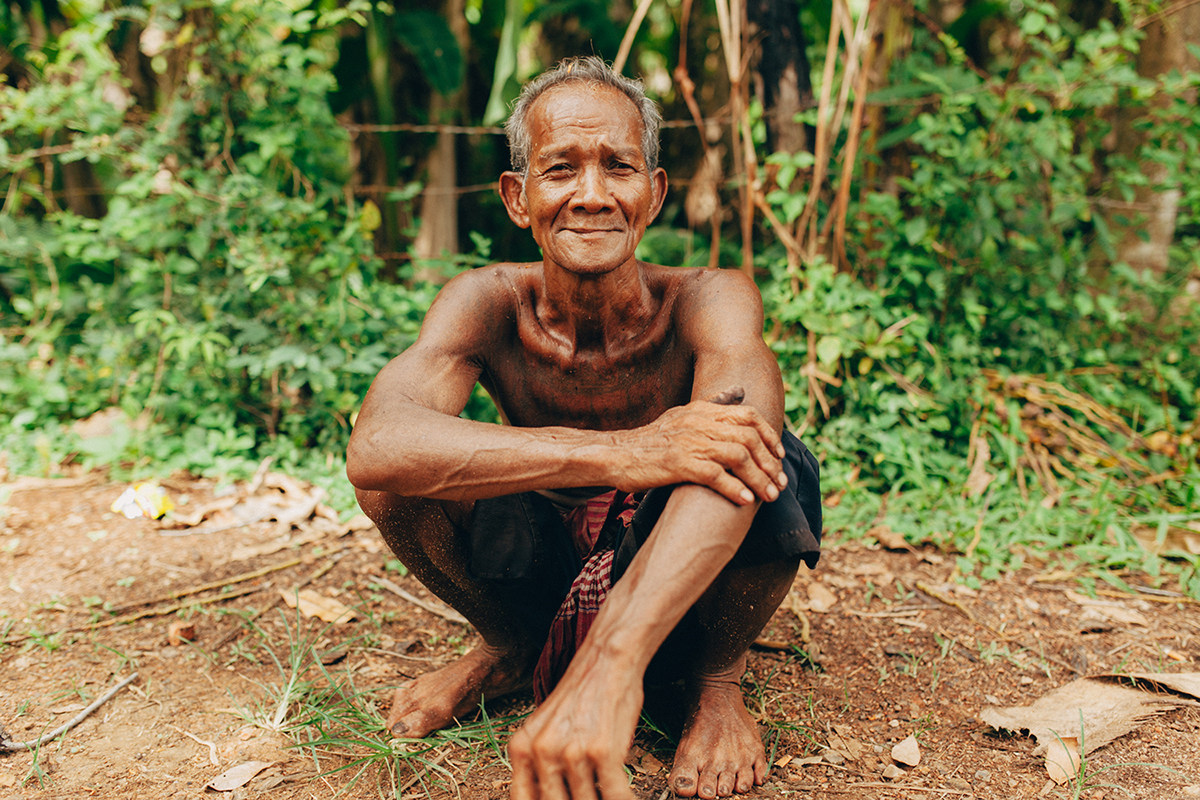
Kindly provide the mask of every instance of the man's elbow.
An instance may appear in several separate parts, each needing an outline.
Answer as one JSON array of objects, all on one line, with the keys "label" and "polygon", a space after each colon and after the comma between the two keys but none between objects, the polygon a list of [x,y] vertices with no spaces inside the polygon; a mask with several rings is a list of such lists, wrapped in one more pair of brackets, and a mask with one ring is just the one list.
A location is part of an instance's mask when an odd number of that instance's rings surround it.
[{"label": "man's elbow", "polygon": [[386,470],[383,466],[382,460],[370,445],[364,442],[362,436],[356,437],[352,435],[347,449],[346,460],[346,474],[349,481],[357,490],[383,490],[386,479]]}]

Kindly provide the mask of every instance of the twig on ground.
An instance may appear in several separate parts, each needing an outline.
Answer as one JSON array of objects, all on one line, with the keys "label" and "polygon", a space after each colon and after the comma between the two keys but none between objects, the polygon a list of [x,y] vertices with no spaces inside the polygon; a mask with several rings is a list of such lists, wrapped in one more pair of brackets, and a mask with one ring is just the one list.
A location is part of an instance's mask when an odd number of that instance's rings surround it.
[{"label": "twig on ground", "polygon": [[138,677],[138,673],[134,672],[119,682],[95,700],[78,714],[60,727],[34,740],[19,742],[13,741],[0,727],[0,751],[16,751],[36,748],[45,742],[50,741],[63,734],[80,723],[103,704]]},{"label": "twig on ground", "polygon": [[219,761],[217,755],[217,750],[215,744],[210,741],[201,739],[193,734],[170,723],[169,727],[186,736],[196,742],[209,748],[209,754],[210,760],[213,766],[219,766]]},{"label": "twig on ground", "polygon": [[[88,624],[68,627],[49,633],[49,637],[63,634],[97,630],[136,621],[145,618],[170,614],[190,606],[206,605],[240,597],[260,591],[262,587],[249,587],[204,598],[178,602],[168,606],[152,609],[121,617],[112,618]],[[26,633],[0,640],[0,644],[15,644],[31,638],[30,634]]]},{"label": "twig on ground", "polygon": [[209,582],[185,589],[172,592],[150,599],[128,604],[115,610],[113,613],[119,614],[130,609],[161,602],[179,599],[186,596],[240,583],[300,564],[304,561],[298,557],[279,563],[248,572],[232,576],[228,578]]},{"label": "twig on ground", "polygon": [[[295,592],[328,573],[345,554],[344,550],[333,554],[327,562],[304,579],[292,587],[292,592]],[[244,630],[242,626],[237,626],[217,640],[210,648],[210,652],[214,653],[227,644],[238,637]],[[281,598],[276,597],[272,602],[249,618],[248,623],[256,621],[275,607],[281,602]],[[299,559],[293,563],[300,563]]]},{"label": "twig on ground", "polygon": [[411,603],[427,611],[452,622],[467,625],[471,624],[466,618],[454,609],[425,601],[408,592],[393,582],[383,577],[373,576],[371,580]]}]

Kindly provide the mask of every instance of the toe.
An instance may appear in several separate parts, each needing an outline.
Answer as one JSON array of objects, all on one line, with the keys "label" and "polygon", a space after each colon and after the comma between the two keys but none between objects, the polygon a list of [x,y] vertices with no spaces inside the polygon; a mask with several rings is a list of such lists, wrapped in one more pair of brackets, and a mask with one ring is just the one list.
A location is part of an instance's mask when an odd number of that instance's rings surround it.
[{"label": "toe", "polygon": [[735,791],[741,795],[750,791],[755,782],[755,774],[753,769],[744,769],[738,770],[735,786]]},{"label": "toe", "polygon": [[672,791],[679,797],[693,797],[697,795],[698,775],[696,769],[690,764],[676,765],[672,772],[669,781]]},{"label": "toe", "polygon": [[717,796],[717,781],[718,773],[714,770],[705,770],[700,775],[699,781],[698,796],[704,800],[711,800]]},{"label": "toe", "polygon": [[727,767],[720,772],[717,782],[717,793],[719,797],[728,797],[733,794],[736,782],[737,774],[736,769]]}]

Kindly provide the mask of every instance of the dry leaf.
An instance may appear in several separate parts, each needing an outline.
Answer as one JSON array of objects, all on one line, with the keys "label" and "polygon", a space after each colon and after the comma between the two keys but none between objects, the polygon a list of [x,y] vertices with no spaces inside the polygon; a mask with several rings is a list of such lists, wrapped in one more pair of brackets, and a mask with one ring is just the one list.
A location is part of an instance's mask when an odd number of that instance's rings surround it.
[{"label": "dry leaf", "polygon": [[1138,612],[1128,608],[1119,602],[1098,600],[1086,596],[1066,589],[1065,595],[1075,603],[1112,621],[1127,624],[1146,625],[1150,624],[1145,616]]},{"label": "dry leaf", "polygon": [[921,757],[919,745],[913,734],[909,736],[894,746],[891,751],[891,756],[893,760],[910,767],[914,767],[918,765]]},{"label": "dry leaf", "polygon": [[218,775],[208,782],[204,787],[218,791],[231,791],[246,784],[260,772],[273,765],[273,762],[259,761],[249,761],[233,767]]},{"label": "dry leaf", "polygon": [[374,526],[374,522],[368,518],[365,514],[358,514],[353,517],[341,525],[337,534],[340,537],[352,532],[371,530]]},{"label": "dry leaf", "polygon": [[322,595],[311,589],[303,589],[298,592],[280,591],[281,596],[284,602],[291,608],[298,608],[305,617],[316,617],[329,623],[347,622],[356,618],[357,614],[354,610],[346,606],[335,599]]},{"label": "dry leaf", "polygon": [[194,622],[182,620],[175,620],[168,626],[168,643],[172,646],[178,646],[182,645],[184,641],[193,641],[196,637],[196,626]]},{"label": "dry leaf", "polygon": [[1170,674],[1166,673],[1131,673],[1099,677],[1111,678],[1126,681],[1141,681],[1195,698],[1200,701],[1200,672]]},{"label": "dry leaf", "polygon": [[793,760],[793,756],[789,755],[785,755],[777,759],[774,763],[775,768],[782,768],[784,767]]},{"label": "dry leaf", "polygon": [[1061,785],[1078,775],[1080,762],[1079,741],[1073,737],[1056,737],[1047,744],[1045,767],[1049,776],[1056,784]]},{"label": "dry leaf", "polygon": [[1026,730],[1040,742],[1033,752],[1036,756],[1044,753],[1049,743],[1060,737],[1082,740],[1086,754],[1135,729],[1139,725],[1158,714],[1191,702],[1174,696],[1156,695],[1127,686],[1083,677],[1045,695],[1030,706],[1004,708],[993,706],[981,710],[980,718],[994,728],[1017,732]]},{"label": "dry leaf", "polygon": [[1200,555],[1200,533],[1184,528],[1169,526],[1163,540],[1158,542],[1158,527],[1134,524],[1131,531],[1134,538],[1147,550],[1158,555],[1173,552],[1180,552],[1193,555]]},{"label": "dry leaf", "polygon": [[818,582],[813,582],[808,585],[807,589],[808,599],[808,609],[817,613],[826,613],[837,603],[837,599],[836,595],[822,584]]},{"label": "dry leaf", "polygon": [[881,524],[871,528],[866,532],[866,536],[873,537],[884,547],[891,550],[903,550],[908,549],[908,544],[903,534],[898,533],[885,524]]},{"label": "dry leaf", "polygon": [[974,453],[974,459],[965,486],[968,497],[980,497],[990,484],[996,477],[986,470],[991,456],[989,446],[985,437],[978,436],[971,443]]}]

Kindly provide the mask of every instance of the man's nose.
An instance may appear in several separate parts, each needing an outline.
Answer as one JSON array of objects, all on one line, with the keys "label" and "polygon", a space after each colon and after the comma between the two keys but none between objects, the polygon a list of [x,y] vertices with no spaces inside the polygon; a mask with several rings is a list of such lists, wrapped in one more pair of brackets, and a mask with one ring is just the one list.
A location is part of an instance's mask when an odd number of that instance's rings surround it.
[{"label": "man's nose", "polygon": [[580,171],[576,189],[571,198],[571,207],[591,213],[598,213],[613,208],[615,204],[602,168],[589,166]]}]

